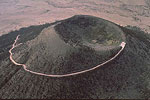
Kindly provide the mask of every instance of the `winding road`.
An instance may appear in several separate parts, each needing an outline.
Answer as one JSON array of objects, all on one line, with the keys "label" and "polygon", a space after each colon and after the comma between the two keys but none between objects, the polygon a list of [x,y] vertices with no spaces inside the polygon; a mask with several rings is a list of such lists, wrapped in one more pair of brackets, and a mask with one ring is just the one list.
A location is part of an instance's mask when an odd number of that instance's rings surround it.
[{"label": "winding road", "polygon": [[126,45],[126,44],[127,43],[123,42],[119,45],[122,47],[120,51],[114,56],[110,59],[101,64],[98,65],[92,68],[85,70],[81,71],[68,74],[57,75],[53,74],[55,75],[51,74],[46,74],[33,71],[27,69],[27,66],[24,64],[17,63],[13,58],[12,55],[13,55],[12,50],[16,47],[22,44],[22,43],[16,45],[17,40],[18,40],[20,35],[18,35],[15,40],[13,44],[11,49],[9,51],[10,55],[10,59],[12,62],[13,63],[16,65],[21,66],[23,66],[24,70],[33,74],[44,76],[53,77],[63,77],[72,76],[80,74],[94,70],[108,63],[117,57],[124,49]]}]

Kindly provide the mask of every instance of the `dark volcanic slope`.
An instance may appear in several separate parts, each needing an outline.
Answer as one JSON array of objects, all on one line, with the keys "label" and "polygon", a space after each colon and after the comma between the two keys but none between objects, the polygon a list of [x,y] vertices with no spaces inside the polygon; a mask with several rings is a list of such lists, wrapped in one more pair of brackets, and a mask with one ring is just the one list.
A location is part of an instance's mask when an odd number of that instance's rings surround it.
[{"label": "dark volcanic slope", "polygon": [[[142,99],[150,98],[150,50],[149,52],[150,46],[150,42],[149,44],[150,39],[149,35],[146,34],[135,27],[120,27],[122,31],[125,36],[127,45],[125,49],[121,55],[111,62],[100,68],[96,70],[90,72],[75,76],[63,78],[53,78],[35,75],[24,71],[21,66],[15,66],[9,59],[9,55],[8,51],[12,44],[15,38],[19,33],[23,37],[21,30],[14,32],[8,34],[0,37],[0,44],[1,48],[0,59],[0,98],[90,98],[88,99],[95,98],[93,99],[100,98],[131,98]],[[18,42],[22,42],[24,43],[29,42],[27,37],[31,36],[30,41],[32,41],[42,34],[41,31],[39,35],[33,30],[29,31],[30,27],[22,30],[27,30],[27,35],[31,32],[33,33],[28,36],[26,35]],[[46,26],[38,26],[43,28]],[[27,38],[23,42],[23,39]]]}]

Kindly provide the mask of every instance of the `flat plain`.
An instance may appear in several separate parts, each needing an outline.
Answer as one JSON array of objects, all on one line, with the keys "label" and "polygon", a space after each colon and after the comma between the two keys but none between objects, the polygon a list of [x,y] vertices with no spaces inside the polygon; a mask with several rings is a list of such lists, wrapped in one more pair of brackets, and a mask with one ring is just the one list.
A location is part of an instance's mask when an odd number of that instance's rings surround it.
[{"label": "flat plain", "polygon": [[149,26],[150,20],[150,1],[148,0],[0,0],[0,35],[5,34],[6,34],[12,30],[15,30],[26,26],[35,25],[54,22],[57,20],[61,20],[65,18],[68,18],[74,15],[82,14],[87,15],[91,15],[106,19],[121,25],[125,26],[127,25],[138,26],[144,30],[150,32],[150,24]]}]

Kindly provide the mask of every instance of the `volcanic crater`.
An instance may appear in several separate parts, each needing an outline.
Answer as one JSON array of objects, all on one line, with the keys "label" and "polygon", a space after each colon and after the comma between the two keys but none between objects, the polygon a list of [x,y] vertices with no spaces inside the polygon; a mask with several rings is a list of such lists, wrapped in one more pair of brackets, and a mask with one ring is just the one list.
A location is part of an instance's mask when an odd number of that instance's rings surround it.
[{"label": "volcanic crater", "polygon": [[[49,26],[41,31],[38,36],[31,40],[25,42],[21,42],[24,37],[20,36],[18,42],[17,40],[17,44],[22,43],[22,44],[16,47],[12,50],[13,54],[13,58],[17,62],[26,65],[28,70],[41,73],[48,74],[60,75],[73,73],[83,71],[94,67],[108,60],[118,53],[121,48],[120,45],[125,39],[124,32],[115,24],[106,20],[92,16],[82,15],[76,15],[72,17],[58,22],[53,25]],[[32,31],[29,33],[32,34]]]}]

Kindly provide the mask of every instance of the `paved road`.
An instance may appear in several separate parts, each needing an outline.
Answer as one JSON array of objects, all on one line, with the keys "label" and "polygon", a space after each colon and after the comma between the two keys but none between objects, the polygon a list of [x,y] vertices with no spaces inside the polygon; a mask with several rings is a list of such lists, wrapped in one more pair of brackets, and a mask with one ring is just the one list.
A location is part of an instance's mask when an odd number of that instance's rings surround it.
[{"label": "paved road", "polygon": [[21,43],[16,45],[17,40],[19,39],[19,35],[18,35],[15,40],[13,44],[11,49],[9,51],[10,55],[10,59],[12,62],[13,63],[16,65],[21,66],[23,66],[24,70],[33,74],[44,76],[53,77],[65,77],[72,76],[80,74],[94,70],[108,63],[117,57],[124,49],[126,45],[126,44],[127,43],[123,42],[119,45],[122,47],[120,51],[114,56],[110,59],[101,64],[98,65],[92,68],[85,70],[81,71],[68,74],[57,75],[53,74],[55,75],[51,74],[46,74],[33,71],[27,69],[27,66],[24,64],[17,63],[13,58],[12,55],[13,55],[12,50],[16,47],[20,45],[21,45]]}]

